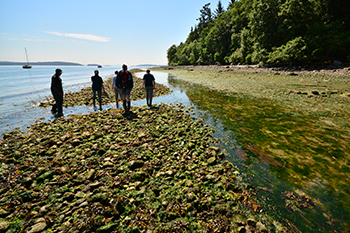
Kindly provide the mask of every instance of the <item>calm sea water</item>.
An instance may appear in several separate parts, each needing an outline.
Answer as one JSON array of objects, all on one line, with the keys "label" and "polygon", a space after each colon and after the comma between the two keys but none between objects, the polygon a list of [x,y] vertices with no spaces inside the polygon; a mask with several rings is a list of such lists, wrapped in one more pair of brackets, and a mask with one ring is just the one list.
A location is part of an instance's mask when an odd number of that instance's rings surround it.
[{"label": "calm sea water", "polygon": [[[80,90],[83,86],[87,86],[91,85],[91,77],[97,68],[93,66],[65,66],[61,67],[49,66],[34,66],[30,69],[24,69],[20,66],[0,66],[0,135],[5,132],[12,130],[17,127],[23,128],[23,126],[28,126],[37,120],[41,120],[45,118],[52,118],[47,109],[43,109],[36,107],[34,103],[43,100],[48,96],[51,96],[50,86],[51,84],[51,78],[54,73],[56,68],[60,68],[64,71],[61,77],[63,81],[63,87],[65,92],[70,91]],[[120,70],[122,66],[108,66],[98,69],[102,78],[106,78],[114,76],[115,70]],[[84,109],[75,108],[74,113],[85,113],[90,109],[83,105]],[[147,68],[144,66],[130,66],[129,69],[138,68]]]}]

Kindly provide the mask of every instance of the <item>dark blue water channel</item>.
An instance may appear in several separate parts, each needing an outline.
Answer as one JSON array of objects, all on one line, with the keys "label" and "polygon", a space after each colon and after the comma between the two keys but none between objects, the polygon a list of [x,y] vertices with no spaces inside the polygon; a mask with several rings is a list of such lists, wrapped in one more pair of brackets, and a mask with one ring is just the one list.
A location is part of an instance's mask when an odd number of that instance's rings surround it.
[{"label": "dark blue water channel", "polygon": [[[218,139],[216,144],[226,153],[226,159],[236,165],[245,176],[246,181],[254,186],[260,203],[267,214],[274,216],[277,220],[283,223],[294,232],[346,232],[349,225],[349,217],[338,196],[322,180],[316,180],[307,187],[291,183],[284,179],[283,168],[274,166],[268,161],[263,161],[256,155],[250,151],[246,151],[236,140],[237,136],[233,125],[228,123],[230,119],[238,116],[227,116],[221,108],[227,108],[233,103],[237,104],[239,99],[247,97],[230,95],[185,82],[170,74],[161,72],[153,72],[157,82],[169,86],[173,91],[170,95],[154,98],[153,103],[157,104],[161,103],[180,104],[193,109],[192,113],[194,117],[203,119],[205,123],[215,130],[214,137]],[[50,94],[47,79],[37,91],[33,90],[29,95],[24,94],[10,97],[20,100],[18,105],[13,105],[6,112],[2,112],[0,118],[0,134],[18,128],[24,131],[37,121],[50,121],[55,119],[49,109],[42,109],[30,103],[35,95],[35,100],[39,100]],[[316,200],[310,208],[294,208],[293,201],[286,198],[286,193],[303,194]],[[87,114],[96,110],[91,106],[78,106],[64,109],[65,118],[71,114]],[[91,85],[86,77],[77,81],[69,81],[69,88],[79,90],[82,86]],[[146,104],[145,100],[132,101],[132,106],[141,106]],[[74,76],[76,70],[72,69],[72,73],[65,72],[61,78],[65,79],[65,74],[70,77]],[[103,77],[112,76],[113,67],[111,68]],[[103,109],[114,108],[114,104],[103,105]],[[215,103],[226,100],[224,105]],[[9,100],[3,96],[3,103]],[[135,74],[141,78],[143,73]]]}]

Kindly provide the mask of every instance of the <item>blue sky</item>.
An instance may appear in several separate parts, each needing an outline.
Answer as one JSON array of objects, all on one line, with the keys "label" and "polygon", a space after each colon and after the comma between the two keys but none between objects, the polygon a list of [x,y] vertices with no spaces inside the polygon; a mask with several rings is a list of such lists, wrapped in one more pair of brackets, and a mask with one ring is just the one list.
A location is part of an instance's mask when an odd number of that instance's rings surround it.
[{"label": "blue sky", "polygon": [[[131,0],[127,1],[111,0],[100,0],[96,1],[90,0],[79,1],[75,0],[62,0],[58,1],[46,0],[0,0],[0,7],[1,11],[0,18],[0,61],[13,61],[20,62],[25,61],[25,55],[24,48],[27,48],[29,60],[33,62],[44,61],[58,61],[77,62],[83,64],[97,63],[104,65],[119,65],[124,63],[129,65],[148,64],[167,65],[166,51],[172,45],[185,41],[190,31],[191,26],[197,25],[201,9],[206,3],[211,3],[212,13],[217,8],[218,0],[211,1],[205,0],[179,0],[175,1],[161,0]],[[220,0],[226,10],[229,0]]]}]

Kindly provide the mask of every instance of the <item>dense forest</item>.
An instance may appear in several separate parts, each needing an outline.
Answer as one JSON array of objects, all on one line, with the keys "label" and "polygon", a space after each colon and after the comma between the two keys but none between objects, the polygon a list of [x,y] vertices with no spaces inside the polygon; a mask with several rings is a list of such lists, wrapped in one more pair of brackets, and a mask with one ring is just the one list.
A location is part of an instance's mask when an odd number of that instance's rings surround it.
[{"label": "dense forest", "polygon": [[216,9],[213,13],[208,2],[200,11],[197,25],[192,28],[185,43],[181,42],[178,46],[172,45],[167,51],[168,65],[209,64],[272,64],[286,64],[327,63],[337,61],[350,61],[350,16],[349,12],[350,2],[343,0],[241,0],[237,1],[231,0],[226,10],[219,1]]}]

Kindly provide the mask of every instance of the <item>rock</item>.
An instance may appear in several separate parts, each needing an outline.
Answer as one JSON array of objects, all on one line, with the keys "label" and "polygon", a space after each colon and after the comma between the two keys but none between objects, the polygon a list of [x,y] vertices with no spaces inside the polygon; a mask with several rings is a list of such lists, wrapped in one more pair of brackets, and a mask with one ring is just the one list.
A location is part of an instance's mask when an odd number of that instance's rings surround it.
[{"label": "rock", "polygon": [[90,188],[90,189],[94,189],[98,187],[98,185],[99,187],[101,183],[98,181],[94,182],[96,183],[89,184]]},{"label": "rock", "polygon": [[29,233],[33,233],[40,232],[44,231],[47,226],[46,222],[40,222],[38,223],[33,226],[32,226],[28,232]]},{"label": "rock", "polygon": [[333,63],[335,66],[341,66],[342,64],[342,62],[340,61],[334,60]]},{"label": "rock", "polygon": [[88,206],[88,201],[86,201],[82,203],[79,205],[79,208],[86,206]]},{"label": "rock", "polygon": [[130,161],[128,164],[128,165],[131,170],[136,170],[134,169],[141,168],[144,164],[144,162],[140,160],[132,160],[134,161]]},{"label": "rock", "polygon": [[215,165],[217,161],[216,158],[217,157],[212,157],[210,158],[209,158],[207,162],[208,162],[209,165]]},{"label": "rock", "polygon": [[317,91],[312,91],[312,94],[317,95],[319,95],[319,92]]},{"label": "rock", "polygon": [[190,187],[193,186],[193,182],[191,180],[187,180],[186,182],[186,186]]},{"label": "rock", "polygon": [[113,167],[114,165],[114,164],[108,161],[104,163],[103,166],[104,168],[109,167]]},{"label": "rock", "polygon": [[211,146],[208,148],[217,152],[221,151],[220,150],[220,148],[219,147]]},{"label": "rock", "polygon": [[46,212],[46,206],[42,206],[39,210],[39,213],[42,214]]},{"label": "rock", "polygon": [[268,230],[264,224],[263,225],[260,221],[256,223],[256,229],[260,232],[268,232]]},{"label": "rock", "polygon": [[6,230],[9,226],[10,224],[11,223],[3,219],[0,219],[0,232],[6,232]]},{"label": "rock", "polygon": [[[0,206],[0,217],[4,217],[8,215],[8,212],[2,208]],[[1,229],[1,228],[0,227],[0,229]]]},{"label": "rock", "polygon": [[74,193],[70,192],[66,192],[63,196],[63,200],[72,201],[74,199],[75,195]]},{"label": "rock", "polygon": [[88,172],[87,177],[88,181],[89,179],[90,181],[95,173],[95,170],[94,169],[90,169]]},{"label": "rock", "polygon": [[114,228],[118,226],[116,223],[110,223],[112,224],[108,224],[99,228],[98,228],[96,232],[99,233],[106,233],[113,232]]}]

